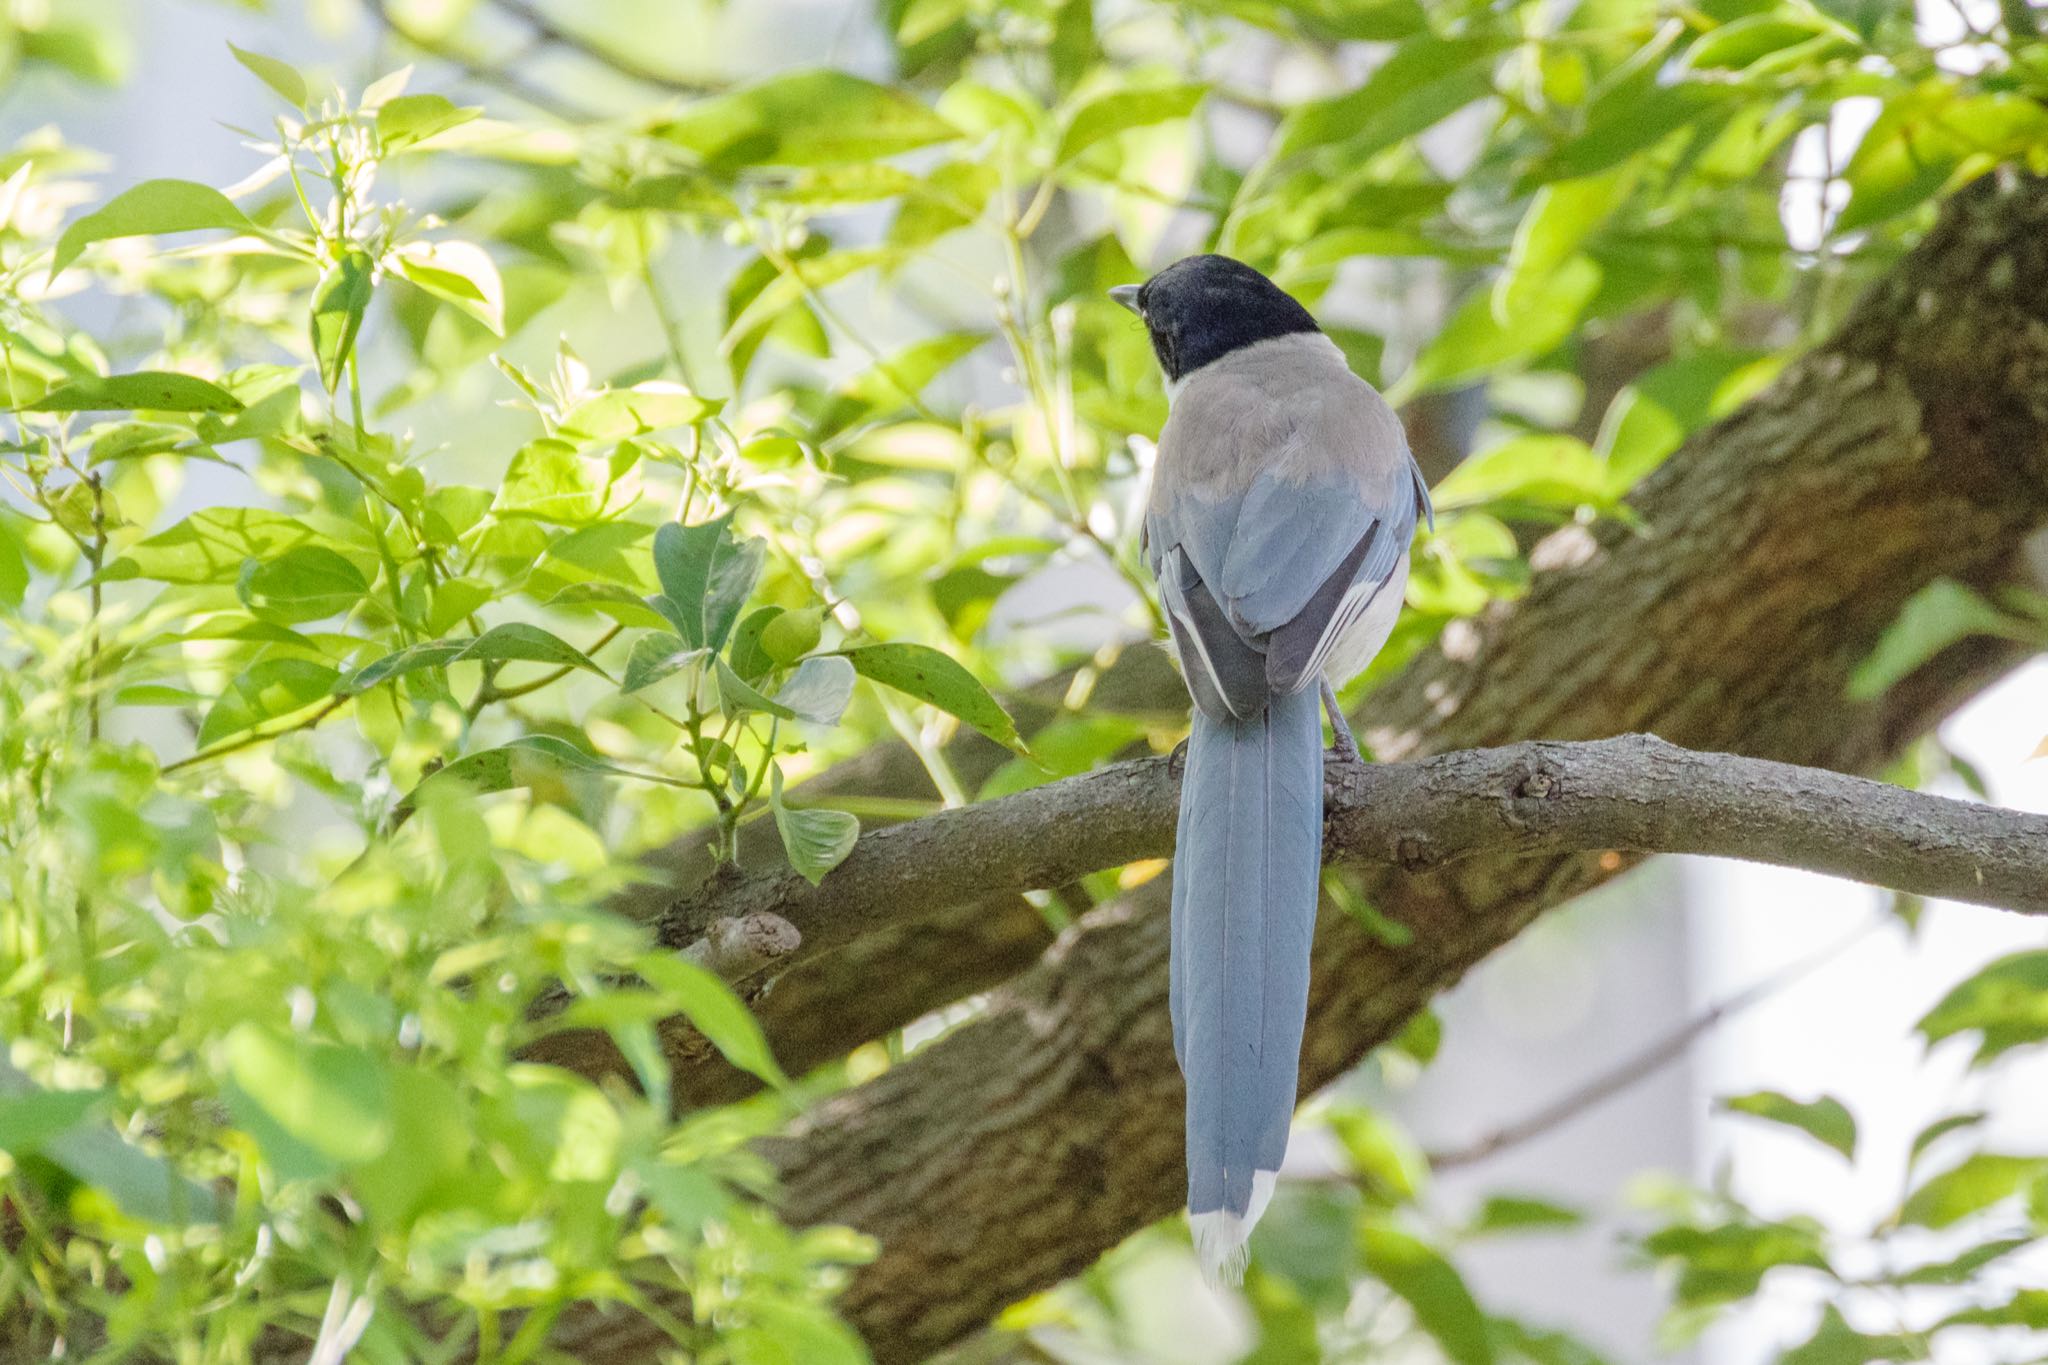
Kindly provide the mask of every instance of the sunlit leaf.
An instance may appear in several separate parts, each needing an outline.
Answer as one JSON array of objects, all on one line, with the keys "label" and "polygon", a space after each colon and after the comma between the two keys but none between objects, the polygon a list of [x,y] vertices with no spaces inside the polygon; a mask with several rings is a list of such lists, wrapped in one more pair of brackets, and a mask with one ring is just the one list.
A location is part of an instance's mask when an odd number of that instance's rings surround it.
[{"label": "sunlit leaf", "polygon": [[460,107],[440,94],[425,93],[396,96],[378,106],[375,120],[377,131],[387,151],[395,151],[420,143],[477,118],[483,113],[479,107]]},{"label": "sunlit leaf", "polygon": [[1853,700],[1874,700],[1952,644],[1976,635],[2022,640],[2039,639],[2040,627],[2001,611],[1956,581],[1940,577],[1913,595],[1870,653],[1851,674],[1846,694]]},{"label": "sunlit leaf", "polygon": [[1022,751],[1023,745],[1011,717],[980,681],[952,658],[926,646],[904,643],[856,647],[841,652],[859,673],[872,680],[933,705],[954,716],[1006,747]]},{"label": "sunlit leaf", "polygon": [[803,166],[859,161],[896,154],[954,138],[958,131],[933,111],[904,93],[838,70],[809,70],[781,74],[737,91],[696,102],[657,129],[658,134],[698,156],[707,165],[724,168],[764,165]]},{"label": "sunlit leaf", "polygon": [[1449,1359],[1461,1365],[1491,1365],[1496,1358],[1485,1317],[1457,1270],[1442,1256],[1420,1240],[1388,1224],[1372,1220],[1360,1229],[1366,1269],[1411,1307],[1418,1325],[1436,1341]]},{"label": "sunlit leaf", "polygon": [[1975,1031],[1980,1035],[1972,1062],[1979,1067],[2016,1048],[2048,1041],[2048,949],[2016,953],[1994,961],[1958,985],[1917,1022],[1916,1028],[1931,1044],[1963,1032]]},{"label": "sunlit leaf", "polygon": [[1496,1195],[1487,1198],[1468,1226],[1472,1233],[1527,1232],[1559,1231],[1583,1225],[1584,1215],[1578,1210],[1546,1200],[1524,1196]]},{"label": "sunlit leaf", "polygon": [[489,253],[473,243],[459,241],[411,242],[394,255],[398,273],[421,289],[459,307],[501,337],[505,332],[506,292],[501,274]]},{"label": "sunlit leaf", "polygon": [[673,953],[647,953],[635,959],[635,970],[663,1000],[689,1020],[729,1061],[765,1081],[782,1087],[788,1083],[752,1013],[717,976]]},{"label": "sunlit leaf", "polygon": [[2017,1194],[2048,1171],[2048,1158],[1979,1152],[1968,1157],[1957,1166],[1928,1178],[1912,1191],[1898,1212],[1900,1223],[1942,1229]]},{"label": "sunlit leaf", "polygon": [[103,241],[127,237],[213,229],[250,232],[255,226],[227,197],[211,187],[183,180],[161,179],[144,182],[120,194],[97,211],[74,222],[61,236],[54,251],[50,274],[54,276],[77,260],[88,246]]},{"label": "sunlit leaf", "polygon": [[361,250],[351,250],[330,268],[315,291],[311,319],[312,346],[323,382],[330,394],[337,388],[353,352],[373,291],[374,262]]},{"label": "sunlit leaf", "polygon": [[299,1145],[339,1165],[367,1161],[383,1154],[391,1138],[389,1078],[379,1060],[366,1051],[288,1034],[247,1021],[232,1029],[222,1045],[229,1075],[235,1083],[228,1099],[238,1120],[253,1127],[260,1143],[274,1126]]},{"label": "sunlit leaf", "polygon": [[703,398],[682,385],[664,381],[650,381],[630,388],[608,390],[584,401],[563,415],[560,428],[564,433],[591,441],[618,440],[691,424],[720,411],[721,402]]},{"label": "sunlit leaf", "polygon": [[237,583],[238,594],[251,610],[262,616],[294,624],[321,619],[351,610],[368,593],[370,585],[362,571],[351,561],[323,544],[294,545],[273,559],[246,561]]},{"label": "sunlit leaf", "polygon": [[274,658],[261,661],[236,676],[202,721],[196,740],[202,748],[271,720],[285,717],[322,701],[333,692],[339,673],[333,668],[302,659]]},{"label": "sunlit leaf", "polygon": [[235,59],[295,108],[304,109],[308,102],[308,91],[304,76],[293,66],[276,58],[243,49],[230,42],[228,46]]},{"label": "sunlit leaf", "polygon": [[1055,155],[1056,162],[1068,162],[1101,140],[1134,128],[1187,117],[1207,94],[1207,87],[1193,83],[1158,87],[1112,90],[1078,106],[1066,121]]},{"label": "sunlit leaf", "polygon": [[568,741],[555,736],[530,735],[501,746],[467,754],[437,771],[401,800],[401,809],[416,806],[424,790],[436,784],[457,784],[478,795],[522,788],[534,788],[551,793],[560,788],[568,775],[576,773],[638,776],[588,753]]},{"label": "sunlit leaf", "polygon": [[1473,291],[1425,348],[1397,387],[1403,393],[1444,387],[1545,354],[1563,342],[1575,329],[1581,314],[1600,286],[1601,268],[1583,255],[1569,260],[1524,294],[1526,312],[1504,321],[1496,312],[1490,291]]},{"label": "sunlit leaf", "polygon": [[193,376],[171,372],[138,372],[74,381],[60,385],[26,406],[27,410],[42,412],[81,412],[119,410],[144,410],[168,412],[238,412],[244,404],[215,384]]},{"label": "sunlit leaf", "polygon": [[1810,1101],[1796,1101],[1776,1091],[1760,1091],[1721,1100],[1721,1106],[1729,1111],[1796,1128],[1839,1152],[1845,1159],[1854,1160],[1857,1135],[1856,1122],[1846,1106],[1826,1095]]}]

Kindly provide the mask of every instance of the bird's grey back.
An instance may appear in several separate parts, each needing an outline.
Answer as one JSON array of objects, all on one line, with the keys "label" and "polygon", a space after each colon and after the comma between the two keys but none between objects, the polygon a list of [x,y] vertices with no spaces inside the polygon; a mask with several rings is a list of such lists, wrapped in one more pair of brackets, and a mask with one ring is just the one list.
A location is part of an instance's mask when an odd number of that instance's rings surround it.
[{"label": "bird's grey back", "polygon": [[1188,376],[1177,388],[1161,441],[1152,501],[1155,508],[1188,495],[1211,504],[1243,495],[1259,474],[1271,471],[1291,483],[1352,485],[1372,505],[1391,505],[1410,495],[1406,435],[1391,408],[1371,386],[1351,372],[1340,349],[1322,333],[1301,333],[1265,340],[1234,351]]}]

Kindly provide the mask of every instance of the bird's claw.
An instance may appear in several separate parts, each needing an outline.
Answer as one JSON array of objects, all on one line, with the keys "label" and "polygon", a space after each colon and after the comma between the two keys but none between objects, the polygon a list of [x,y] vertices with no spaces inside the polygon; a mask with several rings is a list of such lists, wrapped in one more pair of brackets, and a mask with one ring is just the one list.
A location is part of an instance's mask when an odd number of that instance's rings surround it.
[{"label": "bird's claw", "polygon": [[1190,740],[1185,738],[1172,749],[1168,759],[1168,770],[1171,777],[1177,781],[1181,778],[1185,770],[1189,748]]}]

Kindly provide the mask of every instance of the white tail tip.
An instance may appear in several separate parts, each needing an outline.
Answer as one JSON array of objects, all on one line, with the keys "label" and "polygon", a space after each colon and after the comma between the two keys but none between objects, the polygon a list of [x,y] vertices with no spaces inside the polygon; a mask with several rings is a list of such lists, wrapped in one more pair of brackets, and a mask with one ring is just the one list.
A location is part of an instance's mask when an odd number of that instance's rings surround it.
[{"label": "white tail tip", "polygon": [[1276,1181],[1276,1172],[1254,1171],[1250,1201],[1246,1212],[1241,1215],[1222,1210],[1189,1215],[1189,1222],[1195,1248],[1205,1280],[1213,1287],[1241,1285],[1248,1258],[1248,1239],[1271,1201]]}]

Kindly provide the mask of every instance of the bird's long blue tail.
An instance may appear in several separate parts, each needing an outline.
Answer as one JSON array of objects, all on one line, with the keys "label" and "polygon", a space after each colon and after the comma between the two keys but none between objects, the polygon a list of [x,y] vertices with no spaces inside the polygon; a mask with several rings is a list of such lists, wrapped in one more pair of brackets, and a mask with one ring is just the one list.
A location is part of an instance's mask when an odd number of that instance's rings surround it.
[{"label": "bird's long blue tail", "polygon": [[1197,709],[1184,772],[1172,893],[1170,992],[1175,1049],[1186,1083],[1188,1210],[1199,1256],[1211,1280],[1234,1280],[1242,1275],[1248,1237],[1269,1199],[1284,1152],[1294,1104],[1309,981],[1309,954],[1318,899],[1322,817],[1322,755],[1318,692],[1312,688],[1271,698],[1264,717],[1241,723],[1218,722]]}]

